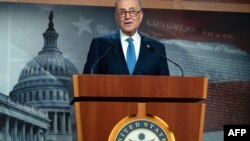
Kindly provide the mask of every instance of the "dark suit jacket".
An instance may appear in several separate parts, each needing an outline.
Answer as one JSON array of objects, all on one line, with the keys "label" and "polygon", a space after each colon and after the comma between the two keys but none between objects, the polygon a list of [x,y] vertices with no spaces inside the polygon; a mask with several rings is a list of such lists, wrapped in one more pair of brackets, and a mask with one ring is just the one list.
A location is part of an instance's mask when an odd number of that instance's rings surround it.
[{"label": "dark suit jacket", "polygon": [[[120,41],[120,35],[119,31],[115,32],[115,33],[108,35],[96,38],[92,40],[89,52],[87,57],[87,61],[85,65],[83,73],[88,74],[92,73],[95,74],[110,74],[125,75],[129,75],[129,72]],[[134,70],[133,75],[169,75],[169,71],[166,58],[162,57],[159,53],[166,56],[165,47],[162,43],[147,37],[141,35],[141,45],[138,59]],[[156,51],[151,51],[147,46],[151,47]]]}]

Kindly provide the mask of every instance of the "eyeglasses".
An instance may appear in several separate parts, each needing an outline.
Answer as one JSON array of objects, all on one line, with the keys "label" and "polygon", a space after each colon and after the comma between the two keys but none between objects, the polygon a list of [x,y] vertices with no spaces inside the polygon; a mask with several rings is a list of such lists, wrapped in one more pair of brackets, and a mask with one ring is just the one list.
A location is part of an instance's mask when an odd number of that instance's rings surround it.
[{"label": "eyeglasses", "polygon": [[124,18],[127,14],[128,12],[130,16],[133,17],[137,16],[139,12],[140,14],[141,10],[137,11],[129,11],[123,10],[121,11],[115,13],[115,14],[122,18],[123,16]]}]

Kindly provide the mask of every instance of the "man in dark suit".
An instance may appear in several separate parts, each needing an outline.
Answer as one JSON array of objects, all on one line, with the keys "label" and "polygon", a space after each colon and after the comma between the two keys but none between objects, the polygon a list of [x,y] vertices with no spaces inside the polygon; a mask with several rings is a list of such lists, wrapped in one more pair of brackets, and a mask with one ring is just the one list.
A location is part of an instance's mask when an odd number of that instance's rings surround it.
[{"label": "man in dark suit", "polygon": [[120,29],[120,30],[114,33],[104,36],[96,38],[92,40],[86,63],[84,69],[84,73],[89,74],[89,73],[96,74],[108,74],[131,75],[169,75],[169,71],[167,62],[166,58],[165,46],[161,43],[148,37],[142,35],[138,33],[138,29],[143,17],[143,12],[141,9],[141,4],[140,0],[116,0],[115,5],[116,12],[115,15],[116,21]]}]

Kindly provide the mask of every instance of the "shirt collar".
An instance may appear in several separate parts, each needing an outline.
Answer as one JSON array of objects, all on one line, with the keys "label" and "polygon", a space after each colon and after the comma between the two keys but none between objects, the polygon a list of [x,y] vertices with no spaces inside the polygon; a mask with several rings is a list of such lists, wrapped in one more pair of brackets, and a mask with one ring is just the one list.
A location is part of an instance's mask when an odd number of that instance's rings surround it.
[{"label": "shirt collar", "polygon": [[128,36],[125,34],[120,30],[120,37],[122,42],[125,42],[127,38],[132,38],[135,43],[139,43],[141,38],[137,30],[136,32],[132,37]]}]

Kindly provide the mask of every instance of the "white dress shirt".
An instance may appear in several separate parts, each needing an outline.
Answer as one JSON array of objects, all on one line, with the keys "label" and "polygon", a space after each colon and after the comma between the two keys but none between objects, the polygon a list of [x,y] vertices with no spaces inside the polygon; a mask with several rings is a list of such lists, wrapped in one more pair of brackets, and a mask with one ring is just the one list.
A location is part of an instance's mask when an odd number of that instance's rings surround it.
[{"label": "white dress shirt", "polygon": [[139,52],[140,50],[141,38],[140,36],[137,31],[132,37],[125,35],[120,29],[120,36],[123,52],[125,57],[125,61],[126,60],[128,44],[128,41],[125,40],[128,38],[132,38],[133,40],[134,48],[135,46],[136,61],[138,60]]}]

